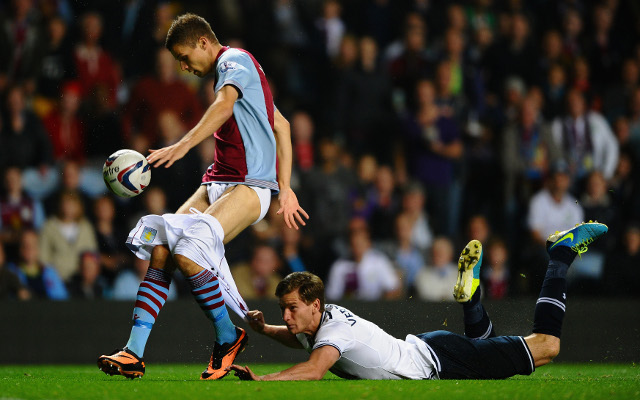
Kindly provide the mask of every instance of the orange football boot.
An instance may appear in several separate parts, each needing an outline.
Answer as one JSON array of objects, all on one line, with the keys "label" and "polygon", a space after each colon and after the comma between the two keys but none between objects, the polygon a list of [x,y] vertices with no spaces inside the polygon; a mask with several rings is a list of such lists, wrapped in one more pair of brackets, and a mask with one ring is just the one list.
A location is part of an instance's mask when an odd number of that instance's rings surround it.
[{"label": "orange football boot", "polygon": [[236,327],[237,338],[234,342],[222,344],[215,343],[213,351],[207,368],[201,375],[201,380],[214,380],[221,379],[229,373],[229,371],[224,370],[233,363],[238,353],[243,351],[248,341],[248,337],[244,329]]},{"label": "orange football boot", "polygon": [[142,378],[145,372],[145,365],[143,359],[138,357],[135,353],[125,347],[124,349],[120,350],[117,349],[109,355],[103,355],[98,358],[97,363],[99,369],[109,375],[121,375],[129,379]]}]

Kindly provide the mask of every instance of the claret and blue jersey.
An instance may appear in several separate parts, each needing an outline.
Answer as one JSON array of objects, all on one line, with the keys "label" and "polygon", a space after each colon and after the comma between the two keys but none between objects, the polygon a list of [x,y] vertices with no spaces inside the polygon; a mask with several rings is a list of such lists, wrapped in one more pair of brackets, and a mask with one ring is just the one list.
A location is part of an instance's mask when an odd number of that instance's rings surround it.
[{"label": "claret and blue jersey", "polygon": [[274,105],[272,95],[263,70],[253,56],[245,50],[227,47],[223,47],[217,57],[216,61],[215,92],[219,91],[224,85],[232,85],[239,91],[239,99],[234,103],[233,114],[214,135],[216,142],[214,163],[209,167],[203,177],[203,182],[238,183],[267,188],[275,192],[279,190],[276,178],[276,143],[273,131],[274,123]]}]

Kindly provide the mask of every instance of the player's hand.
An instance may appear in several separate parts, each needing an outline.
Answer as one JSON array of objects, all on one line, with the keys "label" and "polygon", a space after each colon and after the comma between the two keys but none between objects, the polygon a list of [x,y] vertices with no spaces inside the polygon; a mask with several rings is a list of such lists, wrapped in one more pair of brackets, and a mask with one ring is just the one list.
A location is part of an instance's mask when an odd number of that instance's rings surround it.
[{"label": "player's hand", "polygon": [[259,381],[262,379],[254,373],[247,365],[243,367],[238,365],[233,364],[226,368],[227,371],[234,371],[236,376],[241,380],[246,380]]},{"label": "player's hand", "polygon": [[247,313],[247,317],[248,323],[252,330],[263,335],[265,326],[265,321],[264,316],[262,312],[258,310],[252,310]]},{"label": "player's hand", "polygon": [[189,149],[184,143],[179,142],[170,146],[155,150],[150,148],[149,152],[152,153],[147,157],[147,161],[151,164],[156,168],[166,163],[165,168],[168,168],[173,165],[173,163],[179,160],[185,156]]},{"label": "player's hand", "polygon": [[281,190],[279,196],[280,208],[277,212],[278,215],[283,214],[286,225],[290,228],[295,228],[297,231],[299,228],[296,221],[303,226],[307,224],[302,217],[303,215],[307,220],[309,217],[305,210],[299,205],[296,195],[290,187],[285,189]]}]

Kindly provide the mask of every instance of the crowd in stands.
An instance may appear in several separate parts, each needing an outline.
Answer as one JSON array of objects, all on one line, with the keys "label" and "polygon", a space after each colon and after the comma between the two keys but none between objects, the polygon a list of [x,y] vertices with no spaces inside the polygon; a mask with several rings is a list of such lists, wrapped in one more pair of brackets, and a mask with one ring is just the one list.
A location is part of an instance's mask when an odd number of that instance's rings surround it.
[{"label": "crowd in stands", "polygon": [[[275,195],[268,216],[228,244],[226,255],[241,293],[248,299],[274,298],[274,284],[290,271],[308,270],[325,279],[328,300],[351,298],[367,300],[407,298],[451,302],[458,252],[472,238],[484,243],[482,282],[486,299],[536,295],[546,266],[545,238],[550,234],[585,220],[597,220],[609,225],[610,233],[578,258],[570,270],[570,291],[590,296],[640,296],[640,3],[632,0],[460,0],[369,0],[127,1],[10,0],[0,3],[0,299],[133,299],[149,263],[133,257],[123,242],[141,215],[174,212],[197,187],[215,152],[214,138],[207,139],[170,168],[153,169],[150,188],[134,199],[119,198],[107,192],[100,174],[105,157],[123,147],[143,152],[175,143],[194,125],[213,100],[213,78],[180,73],[178,64],[164,47],[164,37],[174,17],[189,10],[208,19],[223,45],[245,48],[259,60],[269,80],[277,107],[291,123],[294,156],[293,187],[311,219],[299,232],[284,227]],[[169,298],[188,296],[183,277],[176,273]]]}]

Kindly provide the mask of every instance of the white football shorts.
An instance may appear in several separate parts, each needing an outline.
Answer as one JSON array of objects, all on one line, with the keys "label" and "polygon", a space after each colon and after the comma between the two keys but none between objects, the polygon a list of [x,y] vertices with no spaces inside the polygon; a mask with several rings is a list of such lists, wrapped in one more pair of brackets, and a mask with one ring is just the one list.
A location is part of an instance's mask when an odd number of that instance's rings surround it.
[{"label": "white football shorts", "polygon": [[[263,219],[268,211],[271,201],[272,193],[270,189],[255,186],[245,185],[255,191],[259,198],[261,208],[260,215],[257,220],[252,223],[252,225],[257,223]],[[230,187],[238,185],[238,183],[224,183],[208,182],[204,185],[207,185],[207,193],[210,204],[212,204],[220,198],[225,191]]]}]

